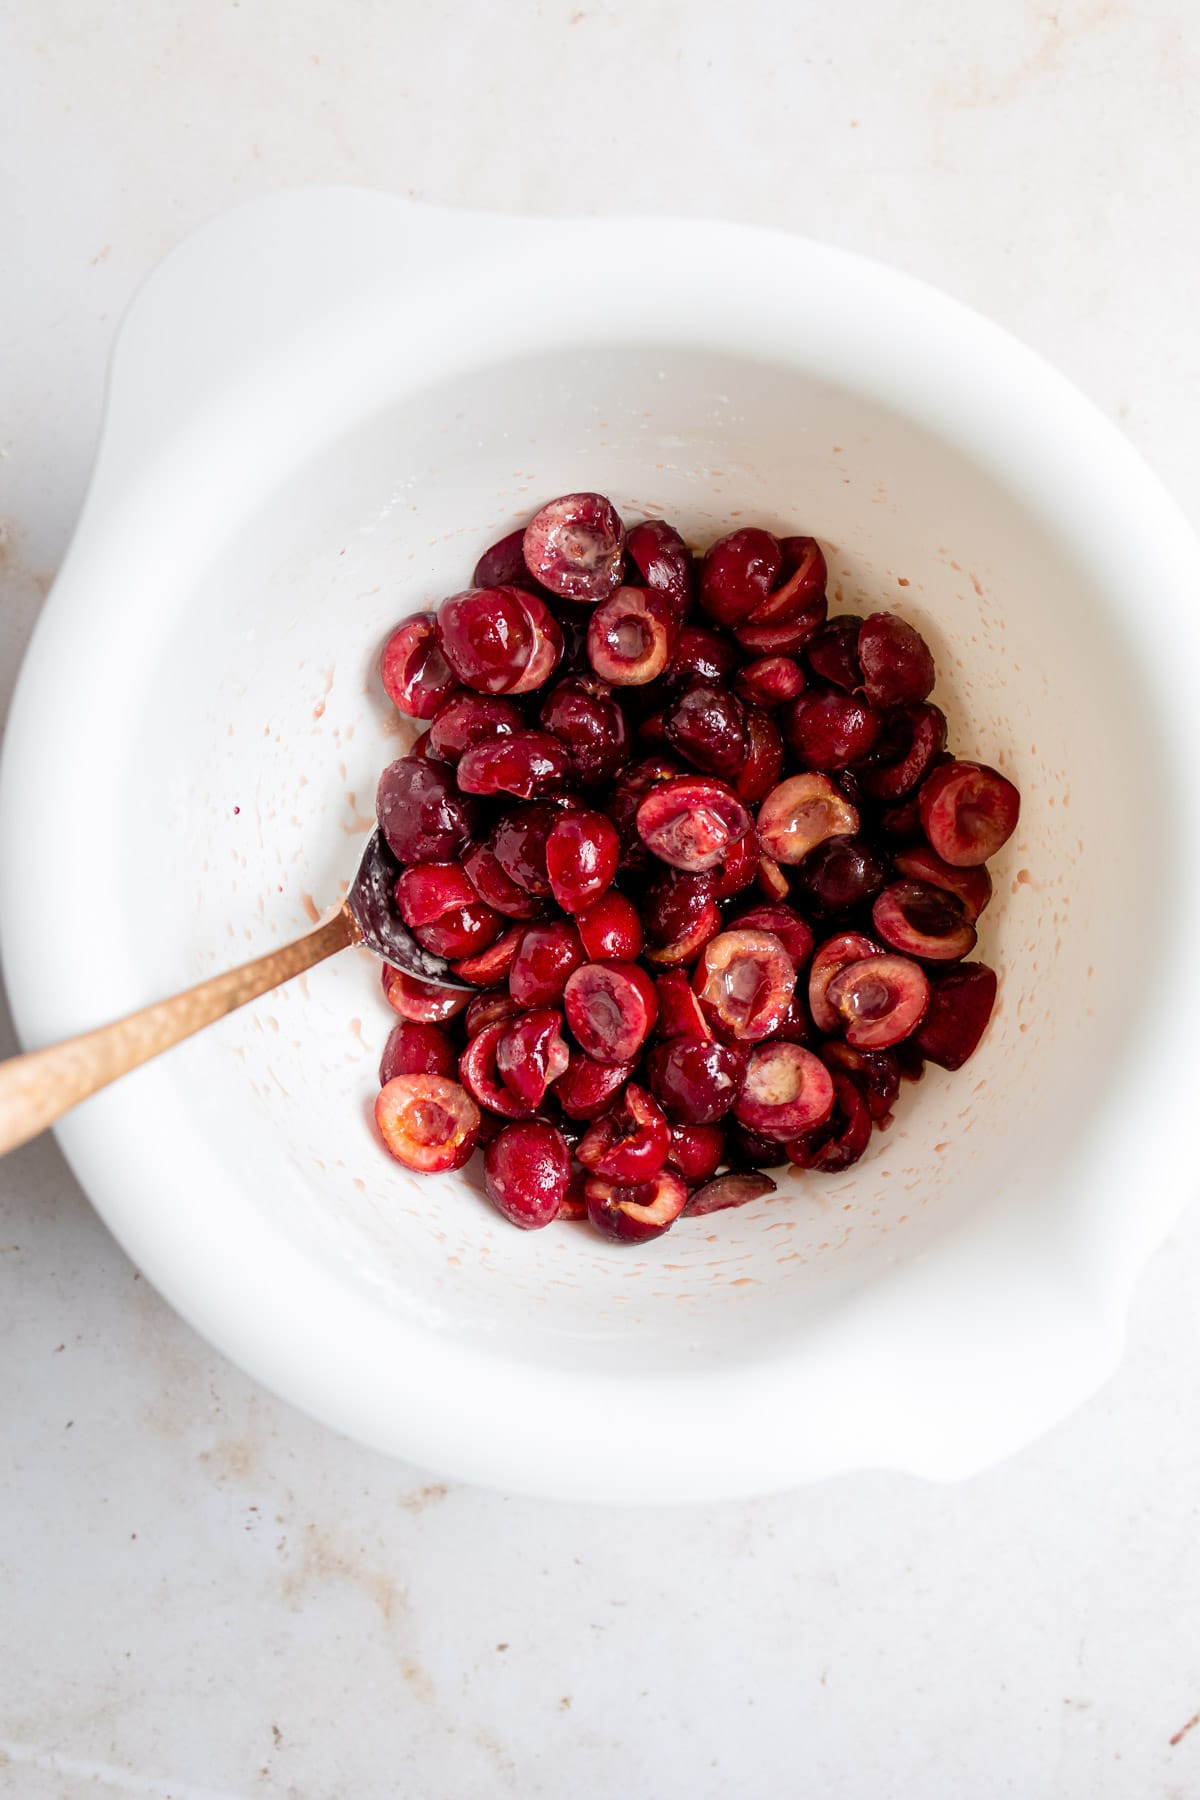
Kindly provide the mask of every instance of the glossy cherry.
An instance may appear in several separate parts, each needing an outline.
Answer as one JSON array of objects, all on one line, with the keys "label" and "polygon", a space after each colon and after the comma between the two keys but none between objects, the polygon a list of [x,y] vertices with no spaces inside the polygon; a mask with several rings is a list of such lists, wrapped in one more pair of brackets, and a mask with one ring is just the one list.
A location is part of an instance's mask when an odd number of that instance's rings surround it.
[{"label": "glossy cherry", "polygon": [[433,1075],[451,1079],[457,1075],[458,1054],[449,1035],[437,1024],[400,1021],[391,1030],[381,1058],[379,1073],[380,1084],[385,1085],[398,1075]]},{"label": "glossy cherry", "polygon": [[924,701],[934,686],[935,670],[932,656],[924,640],[914,628],[896,614],[884,611],[872,614],[863,621],[857,645],[864,694],[871,705],[882,708]]},{"label": "glossy cherry", "polygon": [[692,1036],[677,1036],[654,1046],[644,1063],[650,1089],[672,1121],[683,1124],[713,1124],[725,1117],[733,1105],[745,1074],[747,1052],[743,1047]]},{"label": "glossy cherry", "polygon": [[390,850],[401,863],[451,861],[470,839],[477,814],[476,802],[457,793],[451,768],[427,758],[406,757],[389,764],[379,778],[376,801],[377,821]]},{"label": "glossy cherry", "polygon": [[604,814],[588,810],[578,810],[566,814],[555,823],[547,839],[546,848],[547,871],[554,900],[566,912],[579,915],[598,901],[610,887],[617,870],[620,845],[616,828]]},{"label": "glossy cherry", "polygon": [[613,1241],[625,1243],[644,1242],[664,1234],[681,1214],[687,1199],[687,1188],[681,1176],[665,1166],[651,1181],[632,1186],[613,1183],[597,1176],[590,1176],[585,1184],[588,1217],[594,1228]]},{"label": "glossy cherry", "polygon": [[567,920],[559,919],[529,926],[524,932],[508,975],[510,993],[520,1006],[538,1008],[558,1006],[562,1000],[569,977],[586,963],[586,956],[576,928]]},{"label": "glossy cherry", "polygon": [[566,751],[573,776],[586,787],[612,781],[628,760],[629,731],[624,714],[607,684],[581,676],[572,676],[561,680],[550,690],[542,704],[539,717],[542,727],[557,737]]},{"label": "glossy cherry", "polygon": [[640,912],[626,895],[611,889],[576,915],[576,925],[589,961],[634,961],[641,952],[644,939]]},{"label": "glossy cherry", "polygon": [[670,1144],[669,1128],[663,1111],[651,1094],[632,1081],[626,1088],[619,1104],[593,1122],[578,1144],[575,1153],[579,1162],[594,1173],[615,1182],[634,1184],[650,1180],[665,1165]]},{"label": "glossy cherry", "polygon": [[750,814],[733,793],[713,777],[682,777],[672,778],[655,787],[638,806],[636,817],[637,832],[644,846],[663,861],[690,873],[717,868],[730,845],[751,830]]},{"label": "glossy cherry", "polygon": [[785,864],[799,863],[812,850],[831,836],[854,834],[859,828],[858,812],[827,776],[812,773],[790,777],[772,790],[759,807],[757,820],[759,840],[764,851],[776,861]]},{"label": "glossy cherry", "polygon": [[484,1180],[488,1197],[507,1220],[523,1229],[538,1229],[550,1223],[558,1214],[570,1181],[571,1165],[568,1147],[561,1133],[547,1123],[533,1120],[506,1126],[487,1147],[484,1158]]},{"label": "glossy cherry", "polygon": [[458,687],[458,679],[443,655],[437,638],[435,614],[419,613],[402,622],[386,641],[381,655],[380,670],[385,692],[401,712],[418,719],[431,719]]}]

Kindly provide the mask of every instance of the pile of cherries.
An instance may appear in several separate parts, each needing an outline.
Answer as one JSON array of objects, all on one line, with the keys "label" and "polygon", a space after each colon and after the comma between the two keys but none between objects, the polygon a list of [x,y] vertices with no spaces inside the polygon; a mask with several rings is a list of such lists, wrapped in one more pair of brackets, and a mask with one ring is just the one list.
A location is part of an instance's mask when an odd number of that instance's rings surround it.
[{"label": "pile of cherries", "polygon": [[636,1242],[664,1233],[678,1217],[737,1205],[772,1190],[771,1166],[841,1172],[863,1155],[873,1126],[889,1124],[901,1077],[918,1078],[926,1060],[957,1070],[979,1045],[997,994],[994,971],[967,957],[992,890],[985,862],[1015,830],[1020,796],[996,769],[948,757],[931,653],[918,631],[892,612],[827,617],[825,557],[814,539],[740,528],[696,559],[671,525],[651,519],[627,529],[604,496],[581,492],[556,499],[480,558],[472,587],[401,623],[382,652],[383,684],[399,710],[429,725],[410,753],[383,771],[376,800],[380,830],[400,866],[394,900],[413,936],[470,988],[435,985],[386,967],[384,992],[399,1017],[383,1056],[376,1118],[387,1149],[410,1170],[454,1170],[484,1145],[486,1191],[504,1216],[525,1229],[584,1214],[607,1238]]}]

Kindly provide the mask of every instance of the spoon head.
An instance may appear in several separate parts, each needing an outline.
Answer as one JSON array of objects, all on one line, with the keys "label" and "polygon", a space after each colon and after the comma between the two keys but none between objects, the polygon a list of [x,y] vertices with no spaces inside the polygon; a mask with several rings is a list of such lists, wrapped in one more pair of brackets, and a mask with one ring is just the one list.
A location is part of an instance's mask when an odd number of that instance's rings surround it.
[{"label": "spoon head", "polygon": [[407,928],[396,907],[394,889],[401,867],[377,829],[369,840],[345,902],[357,926],[361,943],[390,965],[415,978],[435,985],[469,991],[470,985],[454,977],[448,961],[424,949]]}]

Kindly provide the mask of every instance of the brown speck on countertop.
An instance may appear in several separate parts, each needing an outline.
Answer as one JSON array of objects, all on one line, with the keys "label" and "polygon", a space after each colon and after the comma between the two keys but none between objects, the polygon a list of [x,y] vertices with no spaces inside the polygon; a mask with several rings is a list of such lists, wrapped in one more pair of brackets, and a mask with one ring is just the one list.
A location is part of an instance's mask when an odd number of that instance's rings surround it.
[{"label": "brown speck on countertop", "polygon": [[271,1727],[275,1747],[278,1748],[282,1742],[282,1735],[280,1729],[277,1724],[273,1723]]},{"label": "brown speck on countertop", "polygon": [[301,904],[306,915],[312,923],[316,924],[320,918],[320,913],[311,895],[306,892],[301,894]]},{"label": "brown speck on countertop", "polygon": [[570,1696],[562,1696],[559,1701],[559,1707],[560,1711],[569,1711],[572,1703]]},{"label": "brown speck on countertop", "polygon": [[497,1652],[505,1652],[508,1650],[509,1646],[507,1642],[502,1642],[496,1644],[495,1648]]},{"label": "brown speck on countertop", "polygon": [[1191,1716],[1185,1723],[1169,1740],[1169,1747],[1176,1747],[1182,1740],[1200,1721],[1200,1710]]},{"label": "brown speck on countertop", "polygon": [[982,597],[984,590],[977,576],[972,573],[970,579],[975,592],[977,596]]}]

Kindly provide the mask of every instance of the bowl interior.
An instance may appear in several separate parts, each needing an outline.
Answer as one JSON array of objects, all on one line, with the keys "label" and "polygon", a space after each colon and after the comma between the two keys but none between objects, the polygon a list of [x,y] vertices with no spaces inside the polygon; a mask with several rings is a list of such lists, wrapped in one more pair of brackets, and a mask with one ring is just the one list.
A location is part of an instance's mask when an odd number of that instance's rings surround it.
[{"label": "bowl interior", "polygon": [[[1000,1008],[983,1047],[965,1071],[904,1086],[892,1126],[845,1176],[781,1178],[779,1193],[739,1211],[689,1223],[641,1251],[608,1246],[578,1224],[521,1235],[490,1212],[475,1172],[421,1180],[390,1162],[369,1124],[379,1052],[392,1022],[369,956],[349,952],[179,1049],[161,1071],[220,1154],[243,1199],[377,1304],[510,1357],[570,1366],[723,1368],[761,1355],[982,1211],[1037,1207],[1063,1152],[1117,1079],[1122,1023],[1135,999],[1131,961],[1116,953],[1146,922],[1138,865],[1152,839],[1153,735],[1114,614],[1064,542],[973,452],[827,380],[763,361],[652,345],[545,353],[438,384],[322,446],[211,545],[168,597],[118,807],[130,956],[150,997],[291,937],[342,893],[372,819],[375,777],[406,740],[376,680],[379,643],[397,619],[467,584],[478,552],[552,494],[579,487],[609,492],[627,518],[663,513],[700,545],[741,522],[814,533],[828,549],[832,611],[895,608],[923,630],[935,653],[953,750],[1004,768],[1024,795],[1020,831],[993,867],[997,895],[981,926],[979,954],[1001,972]],[[1111,857],[1111,819],[1122,820],[1122,857]]]}]

